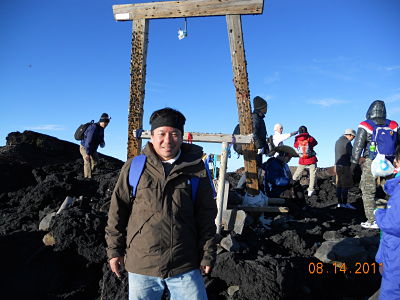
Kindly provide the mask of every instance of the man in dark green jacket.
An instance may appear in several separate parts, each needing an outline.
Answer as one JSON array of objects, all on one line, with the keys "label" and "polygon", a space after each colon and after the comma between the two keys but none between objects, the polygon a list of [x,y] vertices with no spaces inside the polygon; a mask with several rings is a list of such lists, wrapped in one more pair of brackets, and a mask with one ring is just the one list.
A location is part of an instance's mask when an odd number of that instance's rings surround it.
[{"label": "man in dark green jacket", "polygon": [[[145,167],[138,183],[135,197],[132,196],[132,189],[129,183],[129,171],[132,159],[128,160],[123,166],[112,196],[106,230],[107,252],[111,269],[118,277],[124,267],[129,273],[129,299],[161,299],[165,286],[168,287],[171,299],[207,299],[205,289],[200,270],[206,274],[210,272],[216,257],[216,245],[214,239],[216,230],[215,221],[217,210],[210,181],[207,176],[202,158],[202,148],[196,145],[183,143],[185,117],[179,112],[170,108],[165,108],[154,112],[150,118],[151,130],[151,140],[142,152],[146,157]],[[192,199],[191,177],[200,177],[196,199]]]}]

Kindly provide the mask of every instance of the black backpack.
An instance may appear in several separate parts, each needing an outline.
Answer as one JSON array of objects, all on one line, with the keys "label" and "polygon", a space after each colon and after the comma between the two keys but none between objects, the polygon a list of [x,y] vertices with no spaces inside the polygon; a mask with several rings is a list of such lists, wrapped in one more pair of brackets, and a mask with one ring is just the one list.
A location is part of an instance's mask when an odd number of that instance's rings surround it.
[{"label": "black backpack", "polygon": [[267,148],[265,154],[268,155],[268,153],[272,151],[276,148],[273,141],[273,135],[271,135],[267,138],[266,142],[267,146],[264,148]]},{"label": "black backpack", "polygon": [[[234,151],[239,155],[243,155],[243,149],[242,144],[234,143],[233,146]],[[233,132],[234,135],[236,135],[240,134],[240,126],[241,125],[237,124]]]},{"label": "black backpack", "polygon": [[94,120],[91,121],[87,123],[82,124],[77,128],[75,132],[74,137],[77,140],[83,140],[85,131],[86,131],[89,126],[94,123]]},{"label": "black backpack", "polygon": [[[275,148],[273,141],[273,137],[272,135],[268,137],[266,141],[266,145],[264,149],[265,152],[263,153],[267,154]],[[233,146],[233,148],[238,155],[243,155],[243,144],[234,143]],[[241,125],[237,124],[233,132],[234,135],[236,135],[240,134],[240,126]]]}]

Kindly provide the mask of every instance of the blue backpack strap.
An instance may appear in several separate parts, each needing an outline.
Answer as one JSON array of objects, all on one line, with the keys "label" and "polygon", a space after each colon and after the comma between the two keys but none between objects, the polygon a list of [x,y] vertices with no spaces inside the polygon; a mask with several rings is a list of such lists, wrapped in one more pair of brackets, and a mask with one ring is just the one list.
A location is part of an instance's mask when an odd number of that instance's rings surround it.
[{"label": "blue backpack strap", "polygon": [[193,203],[195,203],[198,189],[199,185],[200,179],[199,177],[192,177],[191,179],[190,177],[191,186],[192,188],[191,195]]},{"label": "blue backpack strap", "polygon": [[[199,177],[191,177],[190,180],[192,188],[192,192],[191,194],[193,203],[195,203],[198,189],[199,185],[200,179]],[[207,158],[204,163],[205,163],[205,169],[210,182],[211,188],[212,186],[213,195],[214,199],[217,195],[214,185],[212,181],[211,173],[208,167],[208,156]]]},{"label": "blue backpack strap", "polygon": [[132,196],[135,197],[137,189],[138,183],[143,172],[145,166],[146,160],[147,159],[145,155],[141,154],[142,155],[137,156],[132,159],[130,168],[129,173],[129,183],[132,188]]},{"label": "blue backpack strap", "polygon": [[373,127],[375,128],[378,126],[375,124],[376,123],[371,120],[368,119],[364,121]]}]

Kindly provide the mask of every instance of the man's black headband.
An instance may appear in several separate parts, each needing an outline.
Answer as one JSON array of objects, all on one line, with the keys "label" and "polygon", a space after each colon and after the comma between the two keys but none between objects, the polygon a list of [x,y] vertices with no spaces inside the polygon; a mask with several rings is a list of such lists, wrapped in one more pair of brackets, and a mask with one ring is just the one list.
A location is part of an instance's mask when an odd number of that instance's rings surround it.
[{"label": "man's black headband", "polygon": [[151,123],[151,131],[155,130],[155,129],[160,127],[167,126],[179,129],[183,135],[184,131],[184,120],[182,123],[182,119],[177,117],[176,115],[170,115],[168,116],[160,116],[154,119]]}]

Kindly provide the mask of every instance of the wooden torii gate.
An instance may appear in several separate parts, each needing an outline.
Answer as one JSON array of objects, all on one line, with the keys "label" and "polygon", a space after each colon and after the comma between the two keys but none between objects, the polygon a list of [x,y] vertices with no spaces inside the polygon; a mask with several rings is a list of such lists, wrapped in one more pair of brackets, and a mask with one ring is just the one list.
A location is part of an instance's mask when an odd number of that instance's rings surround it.
[{"label": "wooden torii gate", "polygon": [[[128,147],[127,156],[130,158],[140,154],[141,146],[141,139],[135,138],[133,131],[143,126],[143,108],[145,91],[146,71],[146,60],[147,54],[149,19],[174,18],[208,16],[226,16],[235,87],[240,129],[242,135],[252,134],[253,132],[247,70],[241,21],[241,14],[262,14],[264,0],[188,0],[184,1],[169,1],[118,5],[112,5],[115,21],[133,21],[131,61],[130,71],[131,75],[130,86],[130,98],[128,122]],[[256,161],[256,155],[254,143],[244,144],[244,163],[245,167],[247,192],[251,194],[257,194],[259,189]]]}]

